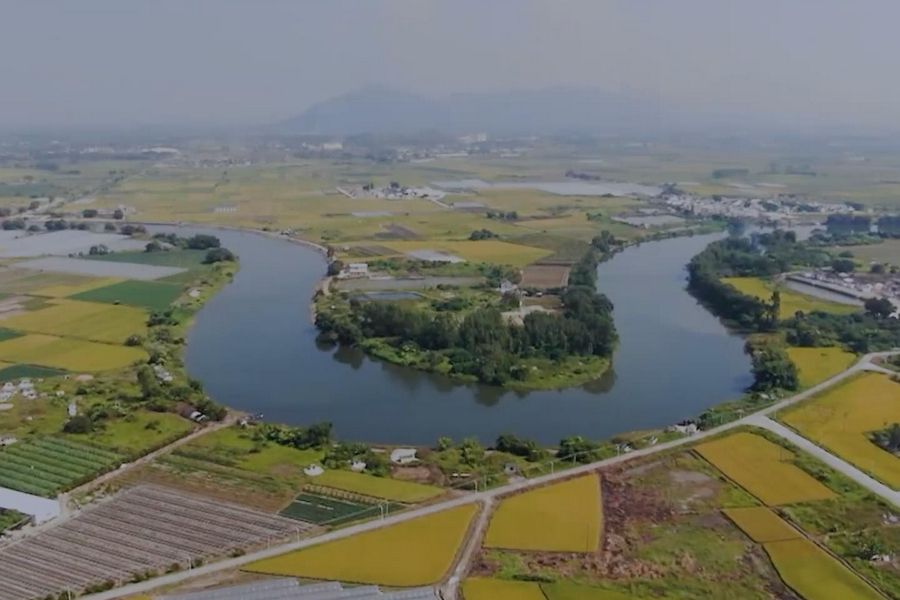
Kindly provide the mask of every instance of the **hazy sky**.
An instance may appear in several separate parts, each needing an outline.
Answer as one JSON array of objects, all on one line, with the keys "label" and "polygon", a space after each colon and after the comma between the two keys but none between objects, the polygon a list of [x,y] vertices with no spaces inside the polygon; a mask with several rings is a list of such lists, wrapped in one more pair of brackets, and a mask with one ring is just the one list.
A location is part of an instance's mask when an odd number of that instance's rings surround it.
[{"label": "hazy sky", "polygon": [[842,124],[886,125],[900,130],[900,4],[895,0],[393,0],[60,0],[0,0],[0,127],[126,125],[178,122],[225,123],[263,123],[297,114],[312,103],[369,84],[383,84],[409,91],[438,94],[576,85],[656,95],[675,104],[784,115],[815,121],[826,118]]}]

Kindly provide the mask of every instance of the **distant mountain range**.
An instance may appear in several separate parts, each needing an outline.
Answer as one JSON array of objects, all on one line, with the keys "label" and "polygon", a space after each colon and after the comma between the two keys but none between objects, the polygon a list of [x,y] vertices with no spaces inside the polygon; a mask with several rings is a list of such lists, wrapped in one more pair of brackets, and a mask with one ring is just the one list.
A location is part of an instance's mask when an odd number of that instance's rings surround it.
[{"label": "distant mountain range", "polygon": [[661,127],[682,121],[683,117],[668,108],[664,110],[652,99],[583,88],[557,88],[541,90],[475,94],[456,94],[441,98],[432,98],[378,86],[371,86],[315,104],[299,115],[276,124],[273,128],[281,133],[347,135],[364,133],[381,134],[404,134],[433,130],[451,133],[484,132],[496,135],[565,133],[569,132],[624,133],[659,132]]}]

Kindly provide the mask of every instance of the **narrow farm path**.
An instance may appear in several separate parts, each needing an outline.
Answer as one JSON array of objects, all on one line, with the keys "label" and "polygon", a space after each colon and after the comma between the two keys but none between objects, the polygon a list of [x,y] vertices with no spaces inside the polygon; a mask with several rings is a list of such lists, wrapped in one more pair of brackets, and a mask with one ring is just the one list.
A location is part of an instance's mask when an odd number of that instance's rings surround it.
[{"label": "narrow farm path", "polygon": [[467,574],[473,557],[481,545],[494,510],[495,496],[488,496],[484,501],[474,527],[471,528],[451,575],[439,589],[440,595],[444,600],[451,600],[458,597],[459,586]]},{"label": "narrow farm path", "polygon": [[[769,407],[740,419],[694,435],[640,449],[626,454],[529,479],[522,480],[489,490],[460,496],[408,511],[380,520],[366,522],[324,534],[320,536],[283,544],[241,556],[205,565],[188,572],[173,573],[101,593],[85,596],[93,600],[110,600],[144,593],[159,587],[176,584],[190,578],[236,568],[266,558],[393,525],[459,506],[475,502],[485,503],[505,494],[542,485],[592,472],[599,468],[622,463],[639,457],[648,456],[698,442],[737,428],[756,425],[756,420],[807,399],[840,382],[860,372],[883,369],[872,362],[876,359],[898,354],[900,350],[867,354],[851,367],[839,374],[794,396],[782,400]],[[815,454],[820,458],[824,455],[830,456],[829,460],[841,460],[814,445],[822,454]],[[447,596],[444,600],[452,600],[453,596]],[[804,438],[796,436],[808,444]],[[466,544],[474,543],[469,539]]]}]

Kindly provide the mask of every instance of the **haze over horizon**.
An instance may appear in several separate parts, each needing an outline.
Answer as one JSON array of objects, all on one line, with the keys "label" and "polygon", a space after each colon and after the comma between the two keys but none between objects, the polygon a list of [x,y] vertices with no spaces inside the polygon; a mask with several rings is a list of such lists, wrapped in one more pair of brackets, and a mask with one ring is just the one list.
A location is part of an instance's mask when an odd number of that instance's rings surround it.
[{"label": "haze over horizon", "polygon": [[140,126],[160,124],[232,127],[267,124],[295,116],[316,103],[373,84],[437,98],[459,93],[490,93],[563,87],[592,88],[627,97],[641,98],[680,110],[752,116],[775,125],[786,123],[864,131],[900,129],[900,80],[893,76],[900,61],[900,44],[893,30],[900,6],[886,0],[850,4],[836,0],[790,2],[701,0],[680,2],[611,0],[607,1],[467,0],[424,2],[401,0],[312,2],[209,0],[138,3],[112,0],[48,1],[0,0],[0,128],[7,130]]}]

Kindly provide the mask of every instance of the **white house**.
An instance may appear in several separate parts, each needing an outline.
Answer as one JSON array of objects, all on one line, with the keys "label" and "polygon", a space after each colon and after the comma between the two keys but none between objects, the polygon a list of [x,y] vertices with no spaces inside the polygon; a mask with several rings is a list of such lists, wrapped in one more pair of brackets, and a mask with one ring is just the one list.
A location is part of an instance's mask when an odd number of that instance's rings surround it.
[{"label": "white house", "polygon": [[392,451],[390,457],[391,462],[402,465],[409,464],[417,461],[417,451],[412,448],[397,448]]},{"label": "white house", "polygon": [[367,466],[366,462],[359,460],[354,460],[351,464],[351,471],[356,472],[361,472],[365,470]]},{"label": "white house", "polygon": [[368,265],[367,263],[348,263],[340,274],[340,277],[349,279],[356,278],[366,278],[369,276]]},{"label": "white house", "polygon": [[316,477],[321,475],[324,473],[324,469],[320,466],[315,464],[304,468],[304,474],[311,477]]}]

